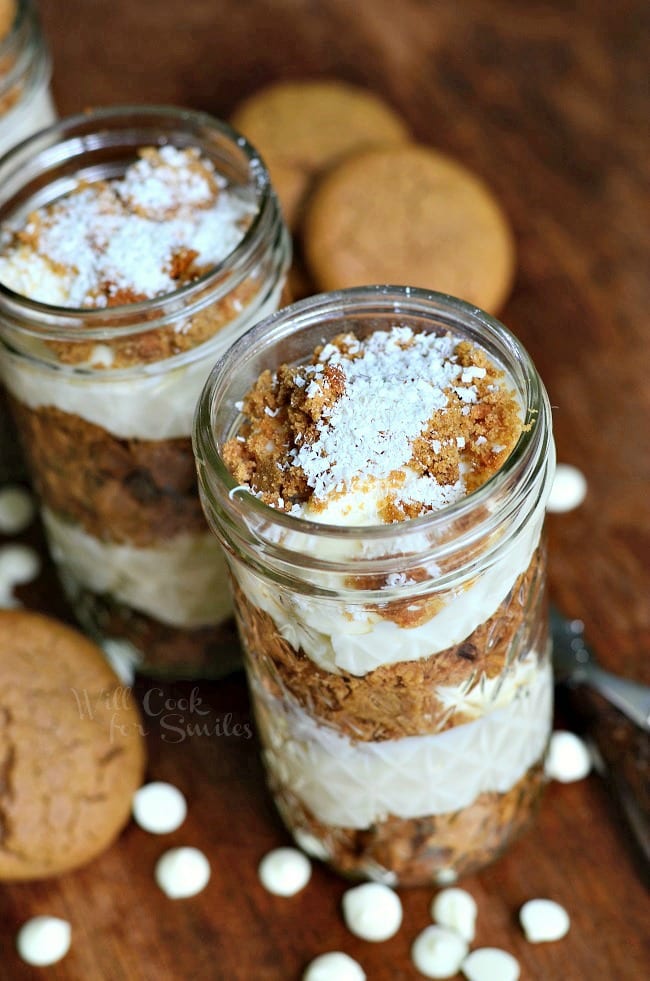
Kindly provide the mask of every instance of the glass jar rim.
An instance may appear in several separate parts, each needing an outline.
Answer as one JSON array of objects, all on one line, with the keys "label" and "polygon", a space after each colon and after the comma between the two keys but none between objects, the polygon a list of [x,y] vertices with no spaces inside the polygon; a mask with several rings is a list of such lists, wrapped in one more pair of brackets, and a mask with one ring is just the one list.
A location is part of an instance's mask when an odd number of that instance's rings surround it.
[{"label": "glass jar rim", "polygon": [[[507,493],[514,484],[526,483],[523,478],[532,464],[535,478],[545,460],[550,441],[550,408],[544,387],[528,353],[512,332],[496,319],[475,306],[455,297],[419,288],[387,285],[374,285],[315,295],[283,309],[255,326],[226,351],[213,368],[197,404],[193,431],[194,449],[206,504],[210,506],[215,484],[206,473],[206,466],[214,475],[220,505],[226,510],[229,522],[241,525],[249,512],[262,525],[274,526],[286,534],[299,533],[322,540],[348,541],[362,537],[364,541],[377,543],[399,537],[400,542],[420,539],[423,532],[434,533],[497,499],[502,502],[498,512],[503,521],[520,507],[519,495]],[[430,313],[456,315],[465,325],[469,321],[484,329],[501,345],[503,355],[510,354],[513,364],[504,366],[512,375],[513,365],[518,366],[518,387],[524,386],[523,410],[524,424],[537,419],[537,424],[524,428],[514,448],[500,469],[486,482],[456,502],[422,516],[405,521],[379,525],[343,526],[316,522],[270,507],[245,488],[240,488],[223,461],[213,430],[213,413],[220,386],[266,342],[269,347],[280,338],[286,325],[293,321],[296,328],[309,326],[342,308],[341,321],[373,310],[397,317]],[[455,552],[486,532],[485,522],[474,525],[466,538],[456,536],[439,555]],[[332,568],[332,563],[310,557],[311,567]]]},{"label": "glass jar rim", "polygon": [[[28,87],[37,86],[41,79],[49,78],[51,67],[50,59],[40,31],[34,0],[17,0],[16,13],[10,29],[0,41],[0,60],[15,55],[15,59],[8,72],[0,76],[0,97],[8,93],[24,79]],[[8,116],[14,109],[13,104],[7,112]],[[0,125],[4,120],[0,116]]]},{"label": "glass jar rim", "polygon": [[[170,105],[124,104],[98,108],[68,116],[35,133],[11,149],[0,161],[0,174],[10,167],[10,176],[21,170],[26,161],[57,146],[79,143],[79,151],[83,150],[85,141],[111,132],[107,124],[115,122],[114,132],[132,133],[137,122],[127,123],[129,117],[152,124],[175,121],[186,126],[189,134],[194,126],[198,134],[201,127],[225,137],[243,156],[248,166],[250,186],[255,190],[257,208],[253,220],[240,241],[226,257],[195,280],[170,292],[138,302],[118,305],[108,308],[78,308],[45,303],[16,292],[0,281],[0,310],[22,320],[21,327],[36,336],[63,340],[82,325],[84,340],[115,338],[124,333],[161,327],[176,319],[181,312],[188,315],[205,304],[205,295],[215,298],[214,290],[222,281],[228,290],[232,289],[231,278],[245,273],[252,253],[265,231],[265,224],[274,195],[269,175],[261,156],[248,140],[226,122],[203,111]],[[146,145],[146,133],[143,138],[130,140],[133,147]],[[91,151],[112,143],[94,142],[86,148]],[[122,118],[125,122],[123,130],[118,125]],[[159,140],[154,145],[167,145]]]},{"label": "glass jar rim", "polygon": [[17,39],[23,31],[28,20],[34,13],[34,5],[32,0],[17,0],[16,8],[14,18],[10,28],[2,39],[0,39],[0,58],[4,57],[16,43]]}]

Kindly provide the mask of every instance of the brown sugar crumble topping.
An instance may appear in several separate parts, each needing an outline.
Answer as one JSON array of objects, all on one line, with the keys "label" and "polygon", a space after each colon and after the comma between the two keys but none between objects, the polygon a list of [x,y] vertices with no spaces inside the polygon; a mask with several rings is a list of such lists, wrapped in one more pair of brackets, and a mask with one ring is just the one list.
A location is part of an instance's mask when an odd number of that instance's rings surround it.
[{"label": "brown sugar crumble topping", "polygon": [[317,520],[349,524],[392,523],[420,516],[455,502],[486,482],[504,463],[524,429],[520,406],[503,373],[480,348],[447,334],[440,336],[397,325],[387,331],[378,330],[363,339],[346,332],[316,350],[309,363],[263,372],[239,408],[246,417],[237,435],[223,446],[223,459],[234,478],[268,505]]}]

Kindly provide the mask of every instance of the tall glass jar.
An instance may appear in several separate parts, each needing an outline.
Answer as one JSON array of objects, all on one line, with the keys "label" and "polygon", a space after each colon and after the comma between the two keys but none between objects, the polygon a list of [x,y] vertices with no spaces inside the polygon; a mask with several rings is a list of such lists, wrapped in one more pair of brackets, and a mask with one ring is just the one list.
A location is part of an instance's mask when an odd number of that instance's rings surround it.
[{"label": "tall glass jar", "polygon": [[[345,875],[403,885],[451,881],[492,861],[531,820],[542,788],[544,756],[551,726],[552,683],[544,592],[546,567],[541,527],[555,462],[548,399],[533,365],[518,340],[489,315],[451,297],[407,288],[369,287],[313,297],[287,308],[258,326],[217,363],[199,401],[193,434],[203,508],[228,557],[238,620],[269,784],[281,815],[298,844]],[[507,461],[485,484],[462,499],[425,516],[390,524],[350,527],[318,523],[269,506],[235,483],[223,460],[223,446],[242,426],[242,400],[262,371],[307,361],[315,348],[350,330],[360,337],[396,326],[451,336],[477,345],[503,370],[519,402],[524,428]]]},{"label": "tall glass jar", "polygon": [[50,92],[51,62],[41,31],[34,2],[30,0],[16,0],[14,18],[5,35],[0,24],[0,157],[11,147],[38,130],[52,123],[56,116]]},{"label": "tall glass jar", "polygon": [[227,125],[202,113],[164,107],[117,107],[72,117],[34,136],[0,161],[0,223],[21,229],[34,209],[47,206],[84,182],[121,178],[143,148],[191,148],[211,164],[229,193],[246,204],[250,218],[246,231],[227,257],[198,278],[162,296],[100,308],[68,308],[34,300],[0,284],[0,366],[35,487],[51,552],[80,622],[111,654],[149,673],[214,677],[231,668],[237,647],[222,552],[205,524],[198,497],[190,436],[194,406],[212,364],[233,340],[278,307],[289,260],[288,239],[267,172],[253,148]]},{"label": "tall glass jar", "polygon": [[[33,0],[16,0],[12,2],[0,4],[0,156],[23,139],[54,121],[55,112],[50,92],[51,61],[43,39]],[[5,402],[5,393],[0,385],[0,480],[18,479],[24,476],[24,464],[15,443],[15,434]]]}]

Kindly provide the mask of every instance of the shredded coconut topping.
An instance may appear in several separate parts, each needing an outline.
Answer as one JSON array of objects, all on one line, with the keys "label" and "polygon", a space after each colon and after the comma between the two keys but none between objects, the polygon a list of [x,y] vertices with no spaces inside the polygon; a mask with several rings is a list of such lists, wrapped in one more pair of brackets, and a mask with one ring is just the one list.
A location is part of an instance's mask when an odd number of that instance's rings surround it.
[{"label": "shredded coconut topping", "polygon": [[[408,328],[396,327],[390,332],[376,332],[363,344],[363,357],[352,357],[361,352],[361,345],[354,339],[345,353],[330,343],[320,353],[321,364],[340,367],[344,381],[344,391],[331,407],[327,407],[314,440],[291,452],[293,460],[303,471],[316,499],[325,499],[331,492],[345,490],[358,475],[385,478],[408,462],[412,454],[412,441],[421,434],[432,414],[448,405],[445,390],[460,374],[460,366],[450,361],[454,345],[450,338],[412,333]],[[307,389],[307,398],[315,398],[326,385],[317,365],[305,369],[313,378]]]},{"label": "shredded coconut topping", "polygon": [[210,161],[195,148],[180,149],[166,147],[141,149],[139,160],[130,166],[121,179],[91,183],[81,182],[67,195],[32,213],[23,229],[5,231],[0,258],[0,281],[16,291],[42,302],[72,307],[104,307],[147,299],[166,294],[193,280],[226,258],[242,239],[254,213],[254,204],[227,186]]},{"label": "shredded coconut topping", "polygon": [[438,509],[456,501],[487,479],[501,466],[522,430],[519,406],[503,376],[482,350],[448,334],[417,333],[399,323],[387,331],[377,330],[362,341],[353,334],[340,335],[317,351],[309,364],[282,367],[274,374],[264,372],[241,406],[246,418],[237,437],[224,446],[224,458],[236,479],[267,503],[290,511],[334,523],[372,523],[398,521]]}]

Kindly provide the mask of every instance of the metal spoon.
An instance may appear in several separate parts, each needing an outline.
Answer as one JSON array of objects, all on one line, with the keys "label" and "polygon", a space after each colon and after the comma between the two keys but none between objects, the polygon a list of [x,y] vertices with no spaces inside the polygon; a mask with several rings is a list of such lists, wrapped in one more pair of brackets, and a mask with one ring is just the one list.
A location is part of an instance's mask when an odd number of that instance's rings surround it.
[{"label": "metal spoon", "polygon": [[553,648],[553,662],[557,680],[579,685],[586,685],[597,691],[643,729],[650,732],[650,687],[618,676],[606,671],[599,666],[593,653],[584,641],[584,626],[581,620],[569,620],[551,605],[550,620]]}]

